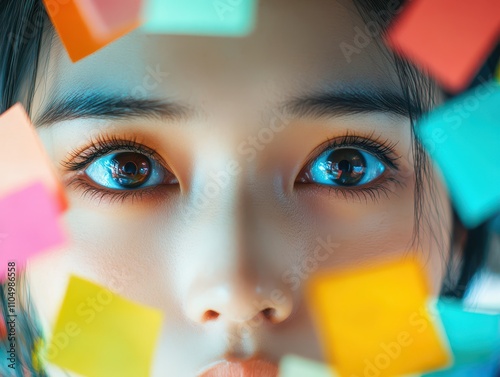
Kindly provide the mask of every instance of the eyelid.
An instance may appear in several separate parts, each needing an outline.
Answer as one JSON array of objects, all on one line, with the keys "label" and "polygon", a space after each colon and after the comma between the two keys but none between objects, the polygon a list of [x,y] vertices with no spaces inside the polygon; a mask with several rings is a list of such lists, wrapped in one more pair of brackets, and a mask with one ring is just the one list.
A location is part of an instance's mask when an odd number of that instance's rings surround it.
[{"label": "eyelid", "polygon": [[111,136],[104,134],[91,139],[85,146],[74,150],[69,153],[69,156],[60,164],[68,171],[77,171],[87,167],[96,160],[101,157],[120,150],[124,150],[142,154],[156,161],[172,174],[174,174],[164,159],[153,149],[137,141],[136,135],[131,138],[120,138],[116,136]]},{"label": "eyelid", "polygon": [[389,167],[398,171],[400,169],[397,161],[400,157],[395,151],[395,147],[398,142],[393,142],[388,139],[383,139],[380,136],[374,137],[375,131],[366,136],[362,136],[353,134],[348,131],[345,135],[339,137],[329,138],[313,150],[305,160],[306,162],[303,166],[302,170],[309,165],[323,153],[328,150],[347,148],[357,148],[378,157],[384,163]]}]

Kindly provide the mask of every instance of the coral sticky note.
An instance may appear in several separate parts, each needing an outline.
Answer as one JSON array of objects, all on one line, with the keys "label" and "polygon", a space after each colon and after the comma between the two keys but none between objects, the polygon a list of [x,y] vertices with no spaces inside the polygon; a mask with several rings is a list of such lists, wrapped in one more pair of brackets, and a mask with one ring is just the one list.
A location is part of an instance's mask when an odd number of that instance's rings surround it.
[{"label": "coral sticky note", "polygon": [[426,302],[429,296],[429,288],[423,273],[423,268],[415,260],[408,258],[382,264],[320,274],[312,278],[308,284],[307,295],[311,313],[318,329],[318,334],[323,343],[326,359],[336,370],[339,375],[351,377],[372,376],[387,377],[429,371],[448,366],[451,360],[445,338],[440,336],[439,327],[431,316],[427,309]]},{"label": "coral sticky note", "polygon": [[187,34],[222,36],[243,36],[249,34],[254,28],[257,4],[255,0],[241,0],[237,1],[227,0],[216,0],[212,1],[200,0],[146,0],[144,15],[144,30],[150,33]]},{"label": "coral sticky note", "polygon": [[58,316],[46,354],[47,360],[62,367],[82,375],[92,377],[107,377],[111,376],[130,377],[146,377],[150,376],[154,351],[160,334],[162,319],[161,311],[135,303],[110,291],[106,288],[76,276],[71,276],[63,303]]},{"label": "coral sticky note", "polygon": [[500,2],[488,0],[415,0],[408,3],[389,30],[387,40],[389,46],[418,65],[426,69],[445,87],[451,91],[458,91],[464,89],[469,83],[497,42],[500,35]]},{"label": "coral sticky note", "polygon": [[500,138],[500,84],[494,81],[476,88],[436,109],[421,121],[416,128],[416,132],[428,153],[440,169],[455,207],[463,223],[470,228],[476,226],[500,210],[500,171],[498,163],[500,156],[499,142]]},{"label": "coral sticky note", "polygon": [[[98,6],[96,1],[90,2],[90,0],[65,0],[64,2],[57,0],[43,0],[49,16],[62,42],[66,49],[71,60],[75,62],[91,54],[129,32],[139,26],[139,13],[134,20],[127,19],[126,22],[118,22],[116,28],[106,23],[109,18],[108,8],[103,5]],[[125,0],[126,6],[135,5],[131,0]],[[124,21],[124,16],[117,17],[120,21]],[[117,10],[117,14],[123,15],[124,12]],[[104,38],[95,37],[100,35]],[[114,4],[119,3],[114,0]],[[86,6],[80,7],[81,4]]]},{"label": "coral sticky note", "polygon": [[0,171],[5,172],[0,179],[0,198],[5,195],[24,187],[38,180],[42,181],[56,197],[62,211],[67,207],[67,202],[63,189],[58,180],[50,160],[45,152],[36,132],[21,104],[16,104],[0,116]]},{"label": "coral sticky note", "polygon": [[300,357],[293,355],[287,355],[280,360],[279,373],[279,377],[336,377],[338,376],[334,370],[325,364],[310,360]]},{"label": "coral sticky note", "polygon": [[86,19],[90,20],[92,27],[89,29],[96,38],[103,40],[113,37],[117,30],[126,30],[138,25],[139,20],[143,3],[143,0],[108,0],[104,1],[98,0],[74,0]]},{"label": "coral sticky note", "polygon": [[468,311],[464,309],[459,301],[443,300],[437,303],[437,309],[446,332],[454,358],[454,366],[484,362],[490,360],[496,355],[500,354],[500,314],[487,314]]},{"label": "coral sticky note", "polygon": [[20,268],[24,267],[27,259],[36,254],[63,245],[65,238],[59,219],[59,206],[55,199],[42,182],[36,182],[26,187],[0,198],[0,281],[5,278],[10,262],[15,262],[14,270],[8,270],[18,273]]}]

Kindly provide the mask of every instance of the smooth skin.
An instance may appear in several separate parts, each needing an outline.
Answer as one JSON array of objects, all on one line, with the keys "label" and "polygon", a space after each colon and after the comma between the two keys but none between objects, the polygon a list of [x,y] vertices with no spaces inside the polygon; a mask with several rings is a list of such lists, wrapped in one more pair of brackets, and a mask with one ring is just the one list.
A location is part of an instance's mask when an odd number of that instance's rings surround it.
[{"label": "smooth skin", "polygon": [[[259,355],[278,364],[281,357],[290,353],[322,361],[321,349],[305,304],[302,288],[312,273],[326,269],[336,269],[399,256],[413,250],[415,183],[409,118],[383,112],[313,115],[282,112],[284,103],[316,93],[346,91],[402,93],[395,69],[381,44],[373,41],[347,59],[339,44],[353,43],[357,28],[365,26],[352,3],[323,0],[262,0],[259,7],[257,30],[246,38],[149,35],[136,31],[75,64],[71,63],[57,37],[43,49],[33,110],[35,124],[51,101],[74,94],[126,95],[178,103],[185,111],[174,116],[119,118],[80,117],[39,125],[38,131],[66,189],[71,209],[63,216],[71,242],[65,247],[31,261],[27,273],[29,288],[47,334],[54,324],[70,274],[82,276],[110,288],[125,297],[163,311],[165,320],[154,363],[154,376],[193,377],[209,365],[225,357],[244,359]],[[70,182],[77,176],[92,181],[82,172],[67,171],[64,164],[76,152],[103,136],[136,141],[156,151],[175,178],[145,195],[112,200],[114,196],[84,193],[85,189]],[[392,144],[399,170],[388,167],[376,181],[368,184],[373,195],[354,187],[331,189],[324,185],[297,182],[305,166],[325,148],[327,139],[340,139],[347,134]],[[425,203],[427,222],[421,228],[418,252],[425,264],[434,294],[438,293],[444,277],[452,223],[449,201],[439,178],[431,175],[433,204]],[[54,366],[50,375],[62,375]],[[431,194],[425,184],[424,195]]]}]

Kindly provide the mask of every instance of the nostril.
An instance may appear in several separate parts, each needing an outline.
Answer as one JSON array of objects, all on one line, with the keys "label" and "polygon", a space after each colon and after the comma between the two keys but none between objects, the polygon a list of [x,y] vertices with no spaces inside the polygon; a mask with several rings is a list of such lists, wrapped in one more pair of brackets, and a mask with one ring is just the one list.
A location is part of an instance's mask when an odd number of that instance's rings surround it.
[{"label": "nostril", "polygon": [[276,310],[272,308],[267,308],[263,310],[262,309],[262,313],[264,317],[272,322],[276,319]]},{"label": "nostril", "polygon": [[207,322],[209,321],[216,320],[219,316],[220,315],[218,312],[211,310],[209,310],[205,312],[203,316],[203,322]]}]

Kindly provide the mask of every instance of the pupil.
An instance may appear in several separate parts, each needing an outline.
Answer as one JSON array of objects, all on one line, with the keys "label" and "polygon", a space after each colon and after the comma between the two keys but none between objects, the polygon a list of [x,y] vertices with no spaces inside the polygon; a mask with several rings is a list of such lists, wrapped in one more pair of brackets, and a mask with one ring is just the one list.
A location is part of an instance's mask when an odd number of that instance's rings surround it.
[{"label": "pupil", "polygon": [[137,166],[135,163],[131,162],[128,162],[124,165],[123,170],[126,174],[135,175],[137,171]]},{"label": "pupil", "polygon": [[151,170],[151,164],[149,159],[145,156],[139,153],[133,152],[125,152],[121,153],[118,153],[113,157],[111,169],[113,179],[120,185],[125,188],[134,188],[142,185],[149,179]]},{"label": "pupil", "polygon": [[344,148],[342,149],[335,150],[328,156],[327,160],[330,167],[330,177],[333,182],[339,185],[346,186],[352,186],[358,184],[362,179],[365,173],[366,167],[366,162],[361,152],[355,149]]}]

